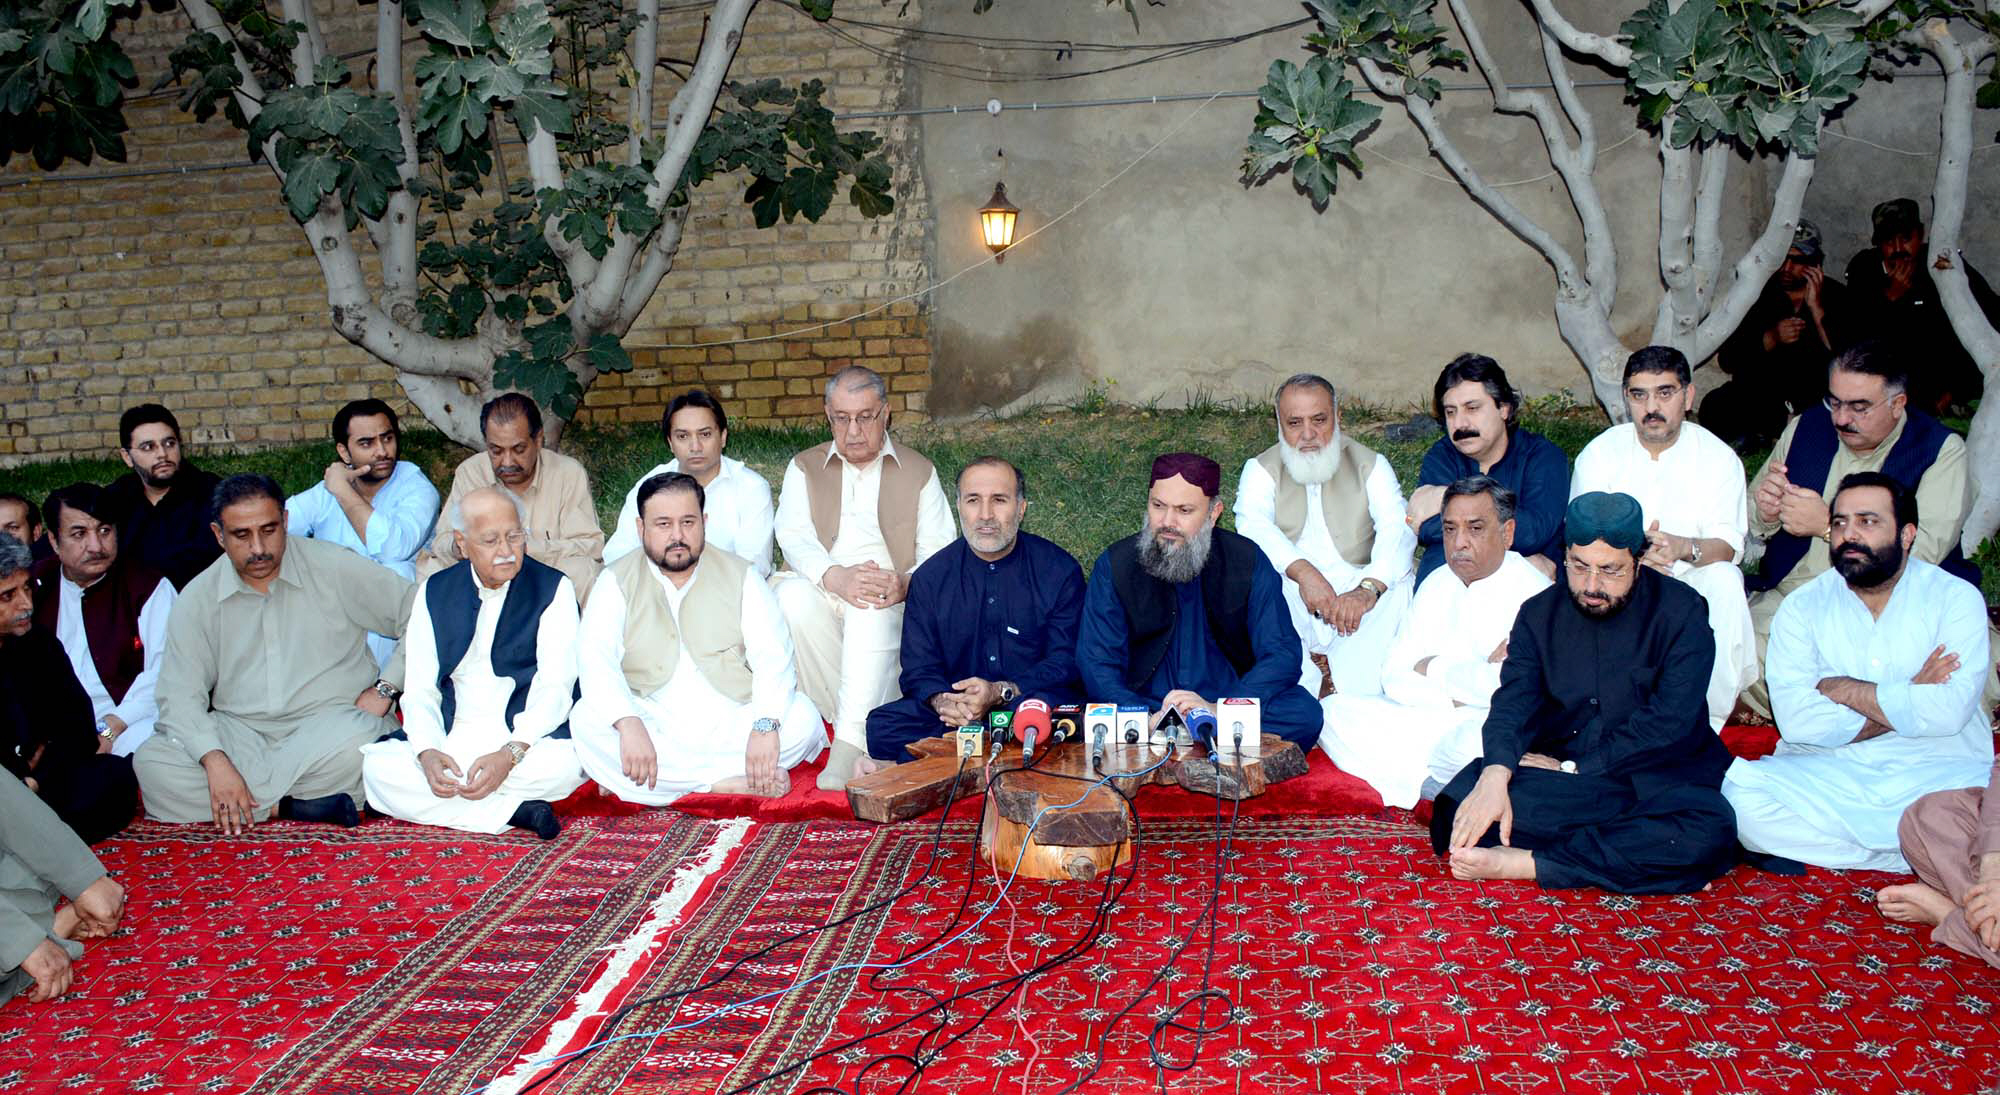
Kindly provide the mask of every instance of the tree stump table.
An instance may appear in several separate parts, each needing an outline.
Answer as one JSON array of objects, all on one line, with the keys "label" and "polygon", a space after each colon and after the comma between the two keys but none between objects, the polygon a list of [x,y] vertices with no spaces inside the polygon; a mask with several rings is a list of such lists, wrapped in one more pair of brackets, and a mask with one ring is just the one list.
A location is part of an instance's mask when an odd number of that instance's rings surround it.
[{"label": "tree stump table", "polygon": [[1024,765],[1019,746],[1007,745],[992,757],[960,758],[954,734],[924,739],[908,747],[915,760],[851,780],[846,791],[856,818],[881,822],[908,820],[942,807],[947,800],[986,794],[981,831],[981,856],[1024,877],[1089,881],[1131,858],[1132,798],[1151,785],[1173,786],[1238,801],[1262,795],[1269,785],[1305,774],[1307,762],[1297,746],[1265,733],[1259,757],[1237,762],[1212,758],[1204,746],[1182,747],[1169,758],[1167,747],[1144,744],[1107,746],[1102,771],[1094,771],[1088,745],[1069,741],[1044,748],[1030,765]]}]

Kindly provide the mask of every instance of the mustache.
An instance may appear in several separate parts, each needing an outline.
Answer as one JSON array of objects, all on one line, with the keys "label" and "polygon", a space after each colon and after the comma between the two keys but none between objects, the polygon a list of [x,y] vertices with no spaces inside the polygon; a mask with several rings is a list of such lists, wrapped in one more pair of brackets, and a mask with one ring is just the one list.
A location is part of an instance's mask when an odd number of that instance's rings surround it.
[{"label": "mustache", "polygon": [[1454,442],[1458,441],[1476,439],[1481,436],[1478,430],[1469,428],[1463,428],[1454,431],[1451,438]]},{"label": "mustache", "polygon": [[1855,434],[1859,432],[1857,427],[1851,423],[1847,424],[1836,424],[1835,428],[1837,432],[1845,434]]},{"label": "mustache", "polygon": [[496,469],[496,474],[503,475],[519,475],[525,473],[525,469],[522,465],[514,464],[502,465]]},{"label": "mustache", "polygon": [[274,562],[276,558],[275,554],[271,553],[257,553],[249,556],[245,559],[245,565],[255,565],[266,563]]},{"label": "mustache", "polygon": [[494,566],[507,565],[517,563],[520,558],[516,555],[504,555],[496,556],[492,561]]},{"label": "mustache", "polygon": [[1666,420],[1664,416],[1656,412],[1650,412],[1642,418],[1642,423],[1664,423]]}]

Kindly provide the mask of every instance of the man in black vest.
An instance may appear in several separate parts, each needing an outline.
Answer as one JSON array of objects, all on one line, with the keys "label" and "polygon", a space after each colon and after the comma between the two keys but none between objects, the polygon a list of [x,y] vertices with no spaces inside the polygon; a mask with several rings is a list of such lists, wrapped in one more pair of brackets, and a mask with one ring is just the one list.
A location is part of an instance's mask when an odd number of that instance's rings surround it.
[{"label": "man in black vest", "polygon": [[1319,738],[1325,721],[1320,706],[1299,682],[1303,653],[1283,597],[1281,579],[1261,550],[1247,538],[1215,525],[1221,511],[1219,465],[1193,453],[1172,453],[1154,461],[1145,524],[1139,533],[1114,543],[1100,555],[1090,575],[1078,644],[1078,665],[1090,701],[1146,706],[1156,724],[1169,708],[1184,715],[1226,697],[1259,699],[1263,729],[1308,750]]},{"label": "man in black vest", "polygon": [[[1895,348],[1875,340],[1856,344],[1833,359],[1828,374],[1829,394],[1823,406],[1810,408],[1789,423],[1754,484],[1750,530],[1767,544],[1757,573],[1745,576],[1761,665],[1778,606],[1786,596],[1830,568],[1831,499],[1839,482],[1851,473],[1882,471],[1914,490],[1921,517],[1911,555],[1979,585],[1979,571],[1965,560],[1958,544],[1972,495],[1965,441],[1928,414],[1907,406],[1908,373]],[[1770,713],[1767,687],[1761,678],[1744,693],[1743,703],[1766,718]]]},{"label": "man in black vest", "polygon": [[584,782],[567,727],[577,674],[575,648],[579,614],[576,591],[564,573],[528,557],[523,502],[498,486],[471,490],[448,512],[459,562],[423,579],[404,636],[407,689],[401,699],[406,740],[386,740],[364,746],[362,771],[368,802],[380,812],[411,822],[496,834],[517,826],[551,840],[560,830],[550,802],[564,798]]},{"label": "man in black vest", "polygon": [[209,527],[211,498],[220,481],[215,474],[195,467],[187,455],[178,421],[170,410],[159,404],[149,403],[127,409],[120,417],[120,457],[132,471],[107,487],[110,504],[119,517],[119,538],[127,557],[160,572],[179,590],[223,553]]}]

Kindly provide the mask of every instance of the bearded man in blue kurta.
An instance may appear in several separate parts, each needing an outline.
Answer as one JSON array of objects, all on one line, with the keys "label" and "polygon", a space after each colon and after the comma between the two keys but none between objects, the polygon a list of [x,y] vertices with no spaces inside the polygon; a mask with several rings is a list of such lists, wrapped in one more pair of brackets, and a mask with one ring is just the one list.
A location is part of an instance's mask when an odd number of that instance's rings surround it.
[{"label": "bearded man in blue kurta", "polygon": [[1145,524],[1140,532],[1110,545],[1096,561],[1089,580],[1078,644],[1078,666],[1090,701],[1147,706],[1156,725],[1168,708],[1184,714],[1225,697],[1259,699],[1263,729],[1307,750],[1319,739],[1325,721],[1321,707],[1299,682],[1302,647],[1283,596],[1282,579],[1253,541],[1215,525],[1221,511],[1219,466],[1207,456],[1174,452],[1154,461]]}]

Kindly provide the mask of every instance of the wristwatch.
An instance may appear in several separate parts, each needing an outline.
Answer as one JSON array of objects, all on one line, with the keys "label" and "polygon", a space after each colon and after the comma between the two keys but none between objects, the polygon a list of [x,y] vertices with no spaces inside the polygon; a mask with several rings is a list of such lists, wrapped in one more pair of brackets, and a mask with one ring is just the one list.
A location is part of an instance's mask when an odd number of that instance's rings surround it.
[{"label": "wristwatch", "polygon": [[1572,759],[1566,759],[1559,762],[1558,769],[1564,773],[1573,774],[1577,773],[1578,769],[1576,762]]},{"label": "wristwatch", "polygon": [[108,723],[102,719],[96,720],[96,733],[99,738],[107,742],[114,741],[117,735],[109,728]]},{"label": "wristwatch", "polygon": [[396,703],[402,694],[402,690],[396,688],[385,680],[377,679],[372,686],[373,690],[380,696],[386,699],[392,704]]},{"label": "wristwatch", "polygon": [[1698,538],[1691,540],[1691,547],[1689,560],[1693,565],[1698,566],[1701,564],[1702,552],[1701,542]]},{"label": "wristwatch", "polygon": [[998,701],[1003,704],[1012,704],[1020,695],[1020,689],[1011,681],[999,681],[997,685],[997,691]]},{"label": "wristwatch", "polygon": [[1387,591],[1387,586],[1378,579],[1370,577],[1361,579],[1358,586],[1368,589],[1378,601]]},{"label": "wristwatch", "polygon": [[778,733],[780,723],[776,719],[765,717],[756,720],[752,725],[752,734],[766,735]]},{"label": "wristwatch", "polygon": [[510,739],[504,746],[509,753],[513,763],[516,767],[522,762],[529,748],[528,744],[520,741]]}]

